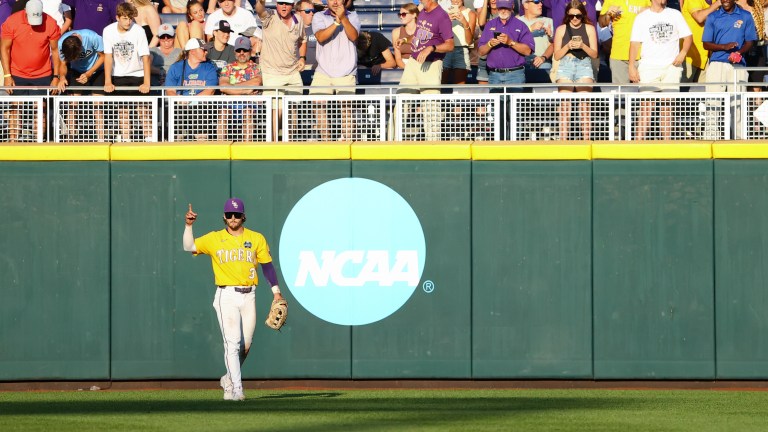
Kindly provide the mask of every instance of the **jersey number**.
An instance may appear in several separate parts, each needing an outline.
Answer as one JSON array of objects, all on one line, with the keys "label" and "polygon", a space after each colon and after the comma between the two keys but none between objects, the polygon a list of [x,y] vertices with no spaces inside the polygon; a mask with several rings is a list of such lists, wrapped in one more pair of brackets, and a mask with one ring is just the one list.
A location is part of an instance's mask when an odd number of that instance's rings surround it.
[{"label": "jersey number", "polygon": [[255,277],[256,273],[256,269],[255,267],[250,269],[249,279],[253,280]]}]

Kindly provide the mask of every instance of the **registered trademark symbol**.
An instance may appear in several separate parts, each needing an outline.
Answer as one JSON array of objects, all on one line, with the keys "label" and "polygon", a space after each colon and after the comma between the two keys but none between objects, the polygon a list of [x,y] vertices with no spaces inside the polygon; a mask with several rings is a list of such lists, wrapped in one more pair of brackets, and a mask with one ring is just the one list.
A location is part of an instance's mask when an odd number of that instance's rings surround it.
[{"label": "registered trademark symbol", "polygon": [[435,288],[435,287],[434,283],[430,280],[428,280],[423,283],[423,288],[424,292],[429,293],[433,292]]}]

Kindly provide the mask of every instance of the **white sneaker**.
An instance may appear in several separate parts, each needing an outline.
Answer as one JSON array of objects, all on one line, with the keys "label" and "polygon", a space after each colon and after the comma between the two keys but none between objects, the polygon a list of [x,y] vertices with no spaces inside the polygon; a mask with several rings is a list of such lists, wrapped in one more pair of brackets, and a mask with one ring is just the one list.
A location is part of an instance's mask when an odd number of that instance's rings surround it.
[{"label": "white sneaker", "polygon": [[221,377],[220,381],[220,385],[224,391],[223,400],[234,400],[233,393],[233,386],[227,374]]},{"label": "white sneaker", "polygon": [[234,389],[232,395],[232,400],[238,401],[242,401],[246,399],[245,398],[242,387],[237,389]]}]

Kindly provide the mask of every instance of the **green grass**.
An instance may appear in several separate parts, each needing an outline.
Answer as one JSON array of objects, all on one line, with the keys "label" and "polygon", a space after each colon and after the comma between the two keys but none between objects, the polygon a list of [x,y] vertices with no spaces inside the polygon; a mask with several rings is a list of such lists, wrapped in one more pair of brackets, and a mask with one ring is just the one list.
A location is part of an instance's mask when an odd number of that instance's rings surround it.
[{"label": "green grass", "polygon": [[231,402],[220,400],[221,392],[210,390],[163,390],[156,391],[0,392],[0,431],[101,431],[295,431],[318,432],[357,431],[604,431],[618,432],[639,431],[768,431],[768,392],[677,390],[417,390],[246,391],[247,401]]}]

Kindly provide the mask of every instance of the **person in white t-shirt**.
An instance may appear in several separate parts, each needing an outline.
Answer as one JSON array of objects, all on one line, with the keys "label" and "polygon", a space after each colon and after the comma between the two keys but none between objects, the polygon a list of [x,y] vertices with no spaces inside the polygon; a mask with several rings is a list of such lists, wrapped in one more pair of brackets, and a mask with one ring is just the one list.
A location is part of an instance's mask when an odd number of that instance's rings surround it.
[{"label": "person in white t-shirt", "polygon": [[[680,11],[666,7],[667,0],[651,0],[651,7],[637,15],[633,25],[630,39],[629,60],[628,68],[630,81],[645,84],[654,84],[661,83],[668,84],[680,82],[683,70],[682,65],[692,44],[692,33]],[[650,101],[641,102],[635,137],[639,140],[645,140],[655,103]],[[659,124],[662,139],[670,139],[672,130],[672,116],[670,103],[666,102],[661,105],[659,115]],[[640,91],[678,91],[678,86],[641,86]],[[641,55],[638,66],[636,59],[639,51]]]},{"label": "person in white t-shirt", "polygon": [[[219,8],[207,17],[205,28],[206,39],[211,40],[213,37],[213,33],[219,21],[226,20],[230,25],[232,30],[235,34],[239,34],[245,31],[250,27],[258,27],[258,24],[253,13],[243,8],[236,5],[234,0],[218,0]],[[227,44],[234,46],[235,37],[231,37]]]},{"label": "person in white t-shirt", "polygon": [[[105,27],[102,35],[104,46],[105,59],[104,64],[104,92],[122,96],[144,94],[149,93],[151,76],[151,58],[146,35],[143,29],[134,22],[134,18],[139,14],[136,8],[132,3],[122,3],[117,6],[116,15],[117,22],[111,24]],[[131,130],[130,125],[130,114],[127,107],[119,110],[119,119],[121,130],[116,141],[130,141]],[[148,113],[141,105],[138,112],[141,117],[145,141],[151,137],[151,125]],[[115,86],[138,86],[138,91],[132,90],[115,92]]]},{"label": "person in white t-shirt", "polygon": [[63,34],[70,30],[72,26],[72,16],[71,7],[61,2],[61,0],[47,0],[42,2],[43,4],[43,12],[55,19],[60,29],[61,34]]}]

